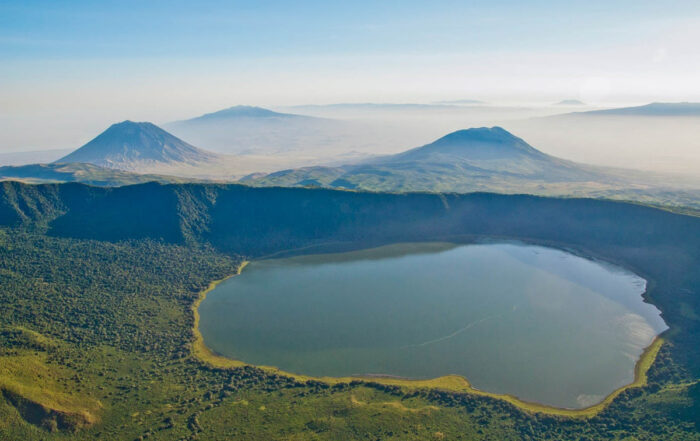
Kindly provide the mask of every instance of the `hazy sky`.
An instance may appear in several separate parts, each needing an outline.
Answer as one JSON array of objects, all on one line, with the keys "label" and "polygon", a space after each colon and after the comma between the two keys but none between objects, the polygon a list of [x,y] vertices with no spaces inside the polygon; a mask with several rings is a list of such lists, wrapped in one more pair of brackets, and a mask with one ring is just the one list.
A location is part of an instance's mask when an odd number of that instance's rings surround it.
[{"label": "hazy sky", "polygon": [[700,1],[591,0],[583,1],[315,1],[64,1],[0,0],[0,151],[76,147],[113,122],[125,119],[148,120],[158,123],[192,116],[237,104],[274,105],[363,101],[412,102],[473,98],[496,102],[548,102],[575,97],[599,105],[656,101],[700,101]]}]

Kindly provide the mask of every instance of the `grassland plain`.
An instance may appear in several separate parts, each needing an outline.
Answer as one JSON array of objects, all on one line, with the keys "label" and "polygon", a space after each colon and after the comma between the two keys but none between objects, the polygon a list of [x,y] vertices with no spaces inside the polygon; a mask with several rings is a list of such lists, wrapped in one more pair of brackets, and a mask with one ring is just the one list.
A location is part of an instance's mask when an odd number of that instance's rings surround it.
[{"label": "grassland plain", "polygon": [[[267,237],[266,228],[279,229],[247,211],[252,202],[271,204],[266,192],[253,192],[249,201],[239,197],[235,212],[239,222],[218,218],[232,200],[217,189],[195,188],[174,199],[185,206],[173,215],[188,238],[177,242],[164,227],[157,237],[142,234],[129,240],[120,230],[133,211],[149,206],[149,200],[111,199],[123,216],[110,225],[95,226],[68,234],[60,218],[86,212],[84,192],[103,191],[80,188],[68,198],[60,186],[14,187],[4,196],[0,219],[15,226],[0,227],[0,374],[0,439],[20,440],[59,439],[437,439],[519,440],[523,439],[582,440],[615,439],[623,440],[698,439],[700,392],[696,351],[698,343],[697,320],[700,307],[692,287],[697,286],[695,222],[669,213],[621,204],[610,205],[616,222],[593,223],[632,232],[612,241],[603,230],[579,239],[590,246],[590,252],[615,263],[622,262],[650,281],[646,297],[659,306],[672,330],[652,348],[659,351],[648,370],[646,384],[621,391],[600,411],[583,419],[531,411],[498,398],[449,388],[449,384],[418,386],[364,379],[330,382],[287,376],[270,370],[241,364],[222,366],[202,361],[197,351],[194,306],[211,282],[237,273],[242,261],[252,257],[249,228],[257,228],[257,240]],[[351,209],[353,193],[296,189],[279,196],[288,206],[274,208],[288,210],[290,202],[306,204],[304,215],[326,222],[336,203]],[[259,246],[258,255],[311,242],[306,234],[287,229],[284,238],[275,238],[276,246]],[[557,226],[550,207],[545,210],[532,205],[529,214],[546,221],[548,231]],[[218,240],[192,242],[194,219],[202,219],[209,230],[198,233]],[[641,239],[660,250],[642,253],[634,242],[645,230],[653,233]],[[218,223],[226,223],[244,236],[221,238]],[[213,194],[221,205],[219,212],[203,210]],[[578,249],[584,248],[570,237],[551,238]],[[561,217],[571,210],[571,201],[552,201],[552,205],[563,206]],[[320,243],[331,237],[348,238],[337,231],[316,237]],[[272,212],[270,222],[295,221]],[[385,196],[359,196],[384,205]],[[449,197],[453,213],[459,209],[459,198]],[[415,206],[410,197],[392,195],[408,205]],[[576,217],[591,220],[579,205]],[[23,209],[10,218],[7,206]],[[687,239],[673,248],[667,242],[679,243],[675,233]],[[91,204],[104,196],[93,192]],[[148,187],[146,193],[170,187]],[[110,236],[96,237],[97,232],[109,231]],[[656,218],[661,219],[659,229],[652,228]],[[394,205],[395,216],[406,215]],[[103,216],[84,222],[103,222]],[[538,198],[533,204],[551,204]],[[240,216],[251,218],[247,225]]]}]

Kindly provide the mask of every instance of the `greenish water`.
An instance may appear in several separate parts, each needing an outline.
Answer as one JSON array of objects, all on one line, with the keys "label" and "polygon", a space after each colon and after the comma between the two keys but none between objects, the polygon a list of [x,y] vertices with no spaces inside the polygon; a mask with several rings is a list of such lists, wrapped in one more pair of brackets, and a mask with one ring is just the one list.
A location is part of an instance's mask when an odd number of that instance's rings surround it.
[{"label": "greenish water", "polygon": [[200,330],[208,347],[221,354],[255,364],[276,366],[286,371],[317,376],[336,376],[378,374],[414,378],[432,378],[450,374],[464,375],[477,388],[491,392],[512,394],[526,400],[562,407],[578,408],[593,404],[617,388],[633,381],[635,362],[657,334],[667,328],[656,308],[642,301],[646,280],[619,268],[549,248],[512,243],[461,245],[425,243],[396,245],[345,253],[306,256],[251,262],[240,275],[222,283],[210,293],[200,307]]}]

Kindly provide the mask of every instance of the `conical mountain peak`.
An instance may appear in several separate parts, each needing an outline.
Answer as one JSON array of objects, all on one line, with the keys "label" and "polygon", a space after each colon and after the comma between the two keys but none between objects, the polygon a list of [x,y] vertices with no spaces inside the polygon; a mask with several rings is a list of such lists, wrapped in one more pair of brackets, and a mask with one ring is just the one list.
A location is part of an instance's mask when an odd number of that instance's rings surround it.
[{"label": "conical mountain peak", "polygon": [[135,122],[127,120],[114,124],[95,138],[75,151],[57,161],[61,163],[78,162],[95,164],[106,167],[128,170],[136,170],[140,168],[168,164],[192,164],[211,161],[217,158],[216,154],[197,148],[178,138],[150,122]]}]

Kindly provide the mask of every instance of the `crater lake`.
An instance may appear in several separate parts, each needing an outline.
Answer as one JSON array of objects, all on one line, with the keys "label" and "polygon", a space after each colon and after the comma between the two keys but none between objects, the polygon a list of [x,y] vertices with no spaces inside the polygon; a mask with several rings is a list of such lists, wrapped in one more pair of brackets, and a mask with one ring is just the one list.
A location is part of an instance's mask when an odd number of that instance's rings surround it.
[{"label": "crater lake", "polygon": [[642,301],[647,281],[637,275],[610,264],[586,258],[557,249],[511,242],[460,245],[445,243],[405,243],[343,253],[310,255],[253,261],[240,274],[219,284],[201,304],[199,329],[207,346],[217,353],[252,364],[274,366],[288,372],[314,376],[393,376],[414,379],[428,379],[453,374],[463,376],[476,388],[489,392],[513,395],[523,400],[564,408],[583,408],[600,402],[608,394],[634,380],[635,365],[643,351],[666,326],[655,306]]}]

